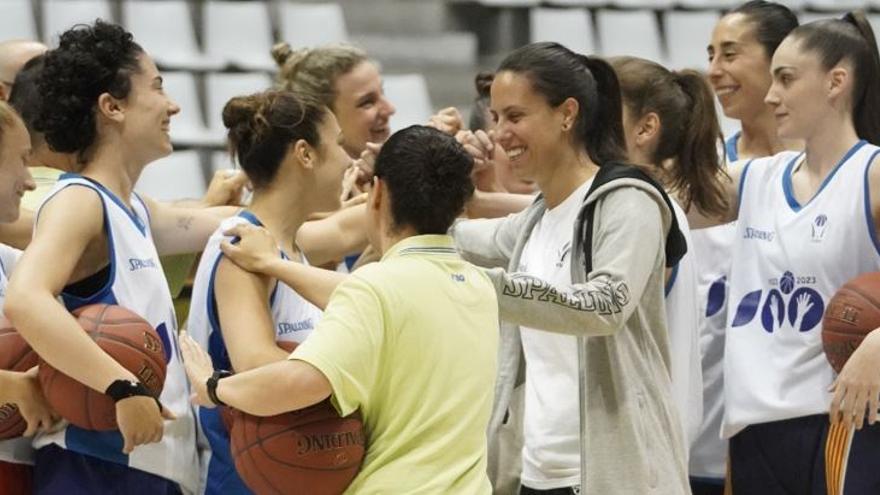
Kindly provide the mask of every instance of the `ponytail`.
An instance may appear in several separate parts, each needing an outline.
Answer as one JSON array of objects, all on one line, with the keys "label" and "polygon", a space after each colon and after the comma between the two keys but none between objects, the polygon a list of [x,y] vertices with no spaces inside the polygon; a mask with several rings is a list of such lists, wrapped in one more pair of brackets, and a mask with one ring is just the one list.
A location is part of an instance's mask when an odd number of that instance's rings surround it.
[{"label": "ponytail", "polygon": [[654,166],[662,168],[664,163],[671,162],[670,166],[662,172],[666,188],[677,192],[683,200],[685,209],[689,209],[693,205],[703,212],[710,214],[720,214],[727,210],[727,201],[721,181],[724,176],[722,159],[718,152],[718,143],[723,140],[715,109],[713,94],[706,81],[698,72],[690,70],[672,72],[657,63],[634,57],[616,57],[610,60],[619,80],[623,100],[631,114],[639,118],[650,113],[656,114],[660,122],[660,131],[651,161]]},{"label": "ponytail", "polygon": [[623,130],[621,97],[620,86],[614,70],[609,63],[597,57],[581,56],[583,62],[595,81],[598,99],[594,102],[597,110],[586,123],[583,136],[584,141],[587,151],[594,162],[600,164],[609,161],[624,161],[626,157],[626,148],[625,135]]},{"label": "ponytail", "polygon": [[856,28],[867,45],[867,55],[860,60],[854,62],[861,65],[859,77],[857,84],[861,87],[858,93],[854,93],[853,100],[854,123],[857,135],[876,145],[880,145],[880,102],[880,56],[873,30],[863,11],[854,11],[844,15],[843,20]]}]

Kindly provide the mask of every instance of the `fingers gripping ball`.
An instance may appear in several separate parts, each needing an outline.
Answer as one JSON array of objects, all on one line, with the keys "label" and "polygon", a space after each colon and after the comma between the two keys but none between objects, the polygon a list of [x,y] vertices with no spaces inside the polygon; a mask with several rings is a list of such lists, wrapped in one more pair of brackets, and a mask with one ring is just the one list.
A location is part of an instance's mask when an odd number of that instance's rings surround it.
[{"label": "fingers gripping ball", "polygon": [[822,340],[826,357],[836,372],[840,372],[846,362],[868,333],[880,326],[880,271],[861,275],[849,281],[837,291],[830,301],[823,317]]},{"label": "fingers gripping ball", "polygon": [[[7,319],[0,317],[0,369],[19,372],[23,372],[37,365],[38,357]],[[0,440],[19,437],[25,432],[27,424],[15,405],[7,403],[8,404],[0,404]]]},{"label": "fingers gripping ball", "polygon": [[[165,350],[161,338],[153,327],[143,318],[129,310],[119,306],[103,304],[84,306],[74,312],[79,324],[101,349],[130,371],[158,398],[163,388],[166,372]],[[102,431],[117,429],[115,404],[111,398],[84,385],[57,370],[41,359],[38,375],[43,392],[48,402],[61,416],[72,424],[85,429]]]},{"label": "fingers gripping ball", "polygon": [[[304,409],[271,417],[252,416],[239,411],[234,412],[231,434],[231,448],[237,471],[247,486],[257,494],[288,494],[335,495],[343,493],[358,472],[365,452],[365,441],[361,419],[358,412],[342,419],[328,400]],[[292,351],[296,344],[291,342],[278,342],[279,347]]]}]

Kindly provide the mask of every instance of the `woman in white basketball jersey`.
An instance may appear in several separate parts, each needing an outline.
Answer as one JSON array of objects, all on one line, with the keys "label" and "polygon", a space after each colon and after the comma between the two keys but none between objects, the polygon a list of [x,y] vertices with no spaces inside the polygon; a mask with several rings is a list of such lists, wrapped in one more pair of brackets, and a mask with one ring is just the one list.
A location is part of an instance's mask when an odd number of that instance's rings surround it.
[{"label": "woman in white basketball jersey", "polygon": [[[342,147],[343,135],[332,112],[321,104],[287,91],[271,91],[231,99],[223,110],[223,120],[228,129],[229,146],[255,188],[251,205],[235,217],[225,220],[207,243],[194,283],[191,309],[187,330],[211,355],[215,368],[241,372],[286,359],[289,354],[276,345],[276,341],[303,342],[320,320],[322,312],[288,286],[274,279],[245,271],[224,257],[220,250],[221,241],[231,239],[222,233],[237,224],[264,225],[276,240],[275,256],[309,264],[295,241],[299,228],[311,213],[339,209],[343,173],[352,161]],[[237,474],[229,449],[229,436],[216,409],[199,408],[198,420],[207,443],[201,455],[206,494],[250,493]]]},{"label": "woman in white basketball jersey", "polygon": [[[47,53],[38,83],[44,98],[34,125],[55,151],[75,153],[82,165],[82,174],[65,174],[40,208],[32,242],[24,253],[11,280],[5,308],[8,317],[40,356],[64,373],[115,400],[119,431],[95,432],[71,426],[37,437],[34,475],[35,493],[171,493],[196,491],[198,479],[194,419],[188,400],[188,387],[179,358],[174,307],[158,257],[162,254],[199,251],[219,223],[216,214],[200,210],[181,210],[141,198],[131,191],[145,165],[172,152],[168,131],[171,118],[180,110],[162,90],[162,79],[151,57],[121,28],[98,20],[93,26],[78,26],[61,34],[58,48]],[[166,380],[160,398],[152,397],[136,376],[103,352],[82,330],[69,311],[93,303],[119,304],[135,312],[155,327],[163,342],[167,366]]]},{"label": "woman in white basketball jersey", "polygon": [[857,12],[840,19],[814,22],[794,29],[776,50],[771,67],[773,81],[765,101],[773,108],[780,138],[805,140],[805,152],[782,152],[772,157],[756,159],[734,168],[729,219],[738,219],[731,272],[725,355],[725,409],[722,434],[730,440],[730,468],[733,493],[868,494],[880,491],[880,472],[875,465],[880,452],[880,427],[875,425],[854,433],[847,428],[849,422],[830,424],[829,417],[833,372],[821,348],[821,318],[829,299],[847,279],[880,268],[880,245],[877,241],[880,211],[880,169],[873,165],[880,151],[880,86],[880,67],[874,35],[863,13]]}]

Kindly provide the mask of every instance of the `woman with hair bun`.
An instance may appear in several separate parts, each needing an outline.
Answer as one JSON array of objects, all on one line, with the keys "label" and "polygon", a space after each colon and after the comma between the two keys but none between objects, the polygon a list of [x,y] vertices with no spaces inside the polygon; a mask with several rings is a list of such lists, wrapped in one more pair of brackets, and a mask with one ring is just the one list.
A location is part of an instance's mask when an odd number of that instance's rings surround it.
[{"label": "woman with hair bun", "polygon": [[[175,311],[158,255],[200,251],[219,222],[215,212],[171,207],[138,196],[132,189],[145,166],[173,151],[167,129],[179,108],[163,91],[162,78],[150,56],[121,27],[99,21],[92,25],[75,27],[61,34],[58,48],[47,53],[37,83],[44,99],[34,124],[54,151],[76,155],[82,173],[63,175],[38,212],[33,239],[17,265],[9,285],[4,312],[35,351],[58,370],[115,401],[118,431],[96,432],[67,425],[59,431],[41,434],[35,439],[34,493],[173,493],[197,490],[195,423],[188,400],[187,382],[179,357]],[[83,331],[69,311],[92,303],[118,304],[138,314],[152,325],[163,340],[168,372],[160,398],[153,397],[137,377],[105,353]]]},{"label": "woman with hair bun", "polygon": [[[284,359],[290,354],[276,345],[277,341],[303,342],[321,319],[321,310],[305,300],[295,290],[275,279],[243,270],[222,255],[220,244],[232,238],[224,235],[225,231],[242,224],[264,226],[275,240],[275,256],[308,266],[308,261],[296,242],[297,232],[311,213],[338,209],[343,173],[352,161],[341,146],[344,136],[332,112],[320,103],[287,91],[270,91],[231,99],[223,109],[223,121],[228,129],[229,148],[254,186],[253,200],[247,209],[224,221],[208,242],[201,259],[194,284],[187,330],[209,352],[215,368],[242,372]],[[198,408],[203,478],[205,494],[250,494],[236,472],[229,445],[229,435],[217,409]]]}]

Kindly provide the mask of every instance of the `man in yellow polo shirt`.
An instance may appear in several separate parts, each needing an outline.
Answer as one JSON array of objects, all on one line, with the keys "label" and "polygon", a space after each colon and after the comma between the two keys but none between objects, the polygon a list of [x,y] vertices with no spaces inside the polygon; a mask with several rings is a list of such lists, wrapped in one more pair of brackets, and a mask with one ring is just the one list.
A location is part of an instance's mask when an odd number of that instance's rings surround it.
[{"label": "man in yellow polo shirt", "polygon": [[329,398],[342,416],[360,409],[368,442],[364,463],[346,493],[369,494],[440,493],[487,494],[492,491],[486,472],[486,429],[492,405],[498,338],[498,318],[496,293],[486,274],[460,258],[446,232],[474,190],[469,177],[473,161],[453,138],[428,127],[414,126],[396,133],[385,143],[376,161],[374,184],[368,200],[368,220],[372,243],[383,255],[380,262],[362,267],[340,283],[330,298],[323,318],[309,338],[285,361],[218,380],[206,354],[187,336],[182,343],[187,370],[201,406],[225,403],[251,414],[266,416],[306,407]]}]

